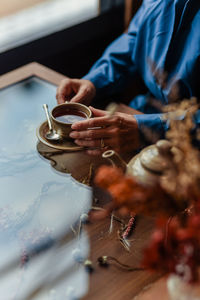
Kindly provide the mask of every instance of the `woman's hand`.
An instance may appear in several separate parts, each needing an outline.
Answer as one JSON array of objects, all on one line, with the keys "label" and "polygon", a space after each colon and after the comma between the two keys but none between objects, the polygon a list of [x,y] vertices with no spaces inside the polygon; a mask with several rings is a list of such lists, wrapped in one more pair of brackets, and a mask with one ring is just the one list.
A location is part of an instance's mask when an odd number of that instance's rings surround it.
[{"label": "woman's hand", "polygon": [[139,134],[137,122],[134,117],[134,116],[123,113],[117,112],[114,115],[110,116],[108,112],[90,107],[92,111],[94,118],[75,123],[71,126],[73,130],[69,136],[75,139],[75,143],[81,146],[88,148],[87,152],[90,154],[99,154],[105,151],[105,149],[112,149],[119,153],[131,152],[139,148]]},{"label": "woman's hand", "polygon": [[79,102],[88,105],[95,96],[96,93],[96,89],[92,82],[88,80],[80,79],[76,79],[66,78],[61,81],[61,82],[57,89],[56,99],[57,99],[58,104],[64,103],[66,101]]}]

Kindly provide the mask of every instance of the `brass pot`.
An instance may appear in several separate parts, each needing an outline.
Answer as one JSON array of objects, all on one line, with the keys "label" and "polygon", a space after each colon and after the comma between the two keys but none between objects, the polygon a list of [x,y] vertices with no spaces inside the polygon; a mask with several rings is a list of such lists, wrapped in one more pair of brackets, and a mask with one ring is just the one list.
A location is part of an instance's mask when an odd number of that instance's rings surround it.
[{"label": "brass pot", "polygon": [[138,154],[131,159],[127,165],[122,159],[116,152],[112,150],[108,150],[102,154],[103,157],[110,160],[112,164],[119,167],[123,169],[124,172],[133,176],[137,179],[137,181],[147,186],[151,186],[154,185],[160,181],[160,178],[164,173],[166,171],[173,168],[173,157],[176,150],[169,141],[165,140],[161,140],[154,144],[145,148]]}]

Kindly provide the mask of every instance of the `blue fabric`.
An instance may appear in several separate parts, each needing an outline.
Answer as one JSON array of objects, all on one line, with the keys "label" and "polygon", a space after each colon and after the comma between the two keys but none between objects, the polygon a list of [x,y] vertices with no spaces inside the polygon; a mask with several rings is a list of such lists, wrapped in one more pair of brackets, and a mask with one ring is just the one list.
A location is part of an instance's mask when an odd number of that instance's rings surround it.
[{"label": "blue fabric", "polygon": [[[148,98],[152,97],[164,105],[168,103],[172,89],[176,83],[179,88],[180,99],[199,95],[200,75],[200,0],[144,0],[142,5],[130,24],[128,32],[123,34],[110,45],[105,51],[102,56],[93,66],[89,72],[84,78],[93,82],[97,91],[97,95],[108,96],[119,91],[123,91],[126,84],[140,74],[145,84],[149,91],[147,95],[140,95],[131,102],[130,106],[145,113],[145,116],[135,116],[138,122],[140,128],[144,125],[153,129],[158,128],[162,137],[164,131],[168,128],[164,122],[162,125],[160,115],[151,115],[157,113],[156,109],[147,102]],[[167,81],[167,85],[163,87],[161,83],[155,78],[155,74],[159,74],[160,70],[164,70],[168,73]],[[200,123],[200,114],[196,119],[197,123]]]}]

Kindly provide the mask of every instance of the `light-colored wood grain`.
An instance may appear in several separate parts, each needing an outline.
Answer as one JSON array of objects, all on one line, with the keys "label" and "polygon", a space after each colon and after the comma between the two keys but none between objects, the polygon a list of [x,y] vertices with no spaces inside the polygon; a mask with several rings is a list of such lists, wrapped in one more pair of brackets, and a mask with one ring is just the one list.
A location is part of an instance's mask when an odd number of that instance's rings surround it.
[{"label": "light-colored wood grain", "polygon": [[0,76],[0,88],[4,88],[8,86],[32,76],[36,76],[47,81],[56,85],[59,85],[60,81],[65,78],[65,76],[40,64],[36,62],[32,62],[32,63],[26,65],[7,73],[4,75]]},{"label": "light-colored wood grain", "polygon": [[166,277],[165,277],[163,278],[162,278],[145,287],[137,296],[132,299],[133,300],[170,300],[169,297],[167,289],[166,281]]},{"label": "light-colored wood grain", "polygon": [[[84,300],[100,300],[104,299],[113,300],[131,300],[143,290],[147,286],[155,281],[160,276],[157,274],[152,274],[147,271],[132,271],[134,272],[125,271],[116,264],[112,263],[107,267],[100,267],[97,262],[98,257],[106,255],[115,257],[121,262],[130,266],[139,267],[142,254],[142,250],[149,237],[153,227],[153,223],[150,218],[140,217],[139,216],[136,227],[130,238],[133,240],[131,244],[131,251],[127,252],[117,238],[117,231],[120,227],[119,224],[115,223],[113,233],[109,235],[108,231],[110,224],[110,220],[109,218],[96,222],[91,223],[87,225],[87,229],[91,243],[91,252],[90,257],[93,263],[95,269],[90,278],[90,284],[89,293],[84,298]],[[103,197],[100,202],[102,206]],[[154,299],[160,299],[155,297]]]}]

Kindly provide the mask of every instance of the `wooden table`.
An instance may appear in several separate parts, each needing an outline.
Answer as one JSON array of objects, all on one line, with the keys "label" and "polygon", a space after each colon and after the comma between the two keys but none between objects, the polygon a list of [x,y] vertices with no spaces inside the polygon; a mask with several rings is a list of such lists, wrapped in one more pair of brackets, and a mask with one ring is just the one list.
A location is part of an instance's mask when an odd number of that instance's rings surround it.
[{"label": "wooden table", "polygon": [[[139,267],[142,256],[142,249],[148,241],[151,232],[153,228],[153,218],[138,216],[136,226],[130,238],[131,242],[130,253],[123,247],[119,241],[117,233],[120,228],[119,222],[114,221],[113,232],[109,235],[110,218],[96,222],[89,223],[84,226],[88,233],[91,245],[91,249],[90,258],[94,266],[94,270],[90,275],[89,293],[83,298],[89,300],[100,300],[104,299],[115,300],[126,300],[137,299],[141,300],[160,299],[156,296],[161,290],[162,299],[165,299],[163,295],[166,292],[164,280],[155,281],[161,276],[158,274],[152,274],[147,271],[139,271],[129,272],[124,270],[114,263],[112,263],[106,268],[99,265],[97,259],[101,256],[111,256],[116,258],[121,262],[135,267]],[[74,178],[81,182],[90,183],[89,175],[92,166],[93,173],[97,167],[106,162],[100,157],[90,157],[81,151],[72,153],[56,152],[54,149],[46,151],[48,147],[41,144],[39,146],[39,152],[53,162],[56,169],[62,172],[65,168],[65,164],[70,161],[67,165]],[[64,76],[37,63],[32,63],[11,72],[0,77],[0,88],[4,88],[15,83],[26,79],[30,77],[35,76],[53,84],[58,85],[61,80]],[[99,197],[99,202],[95,206],[104,207],[104,198]],[[148,289],[146,288],[152,284],[152,288]],[[51,158],[51,151],[53,155],[53,161]],[[130,158],[125,157],[126,161]],[[124,106],[120,107],[124,110]]]}]

